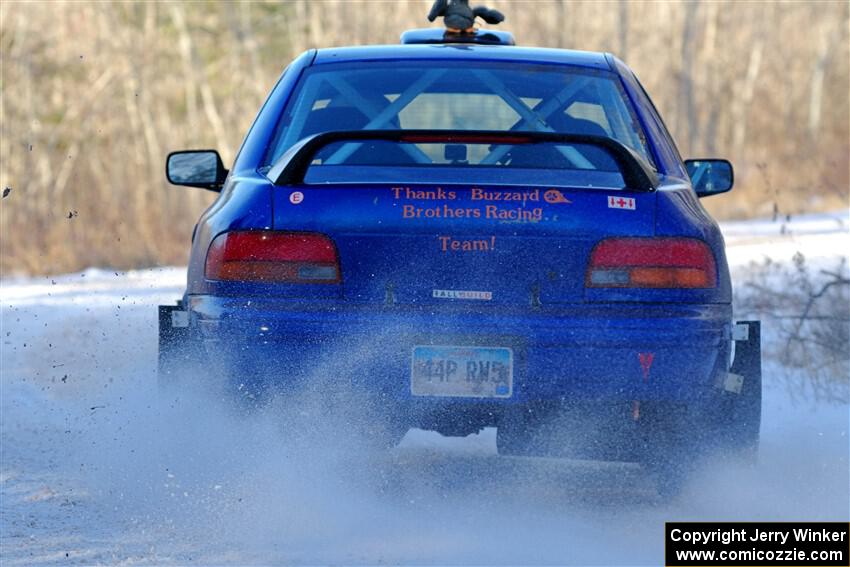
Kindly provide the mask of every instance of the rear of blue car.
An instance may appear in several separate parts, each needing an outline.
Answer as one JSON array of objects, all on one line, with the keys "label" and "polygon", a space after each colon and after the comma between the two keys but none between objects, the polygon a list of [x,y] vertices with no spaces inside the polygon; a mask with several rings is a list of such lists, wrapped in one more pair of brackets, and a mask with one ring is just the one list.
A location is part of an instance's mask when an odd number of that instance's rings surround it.
[{"label": "rear of blue car", "polygon": [[[752,400],[742,405],[740,374],[731,368],[733,339],[743,330],[733,326],[728,268],[718,227],[705,213],[662,123],[623,64],[603,55],[479,46],[460,50],[434,45],[319,52],[303,56],[288,69],[256,121],[217,202],[201,218],[194,237],[187,292],[180,306],[163,312],[167,336],[176,323],[183,346],[193,344],[203,360],[216,362],[234,392],[260,403],[274,395],[289,396],[316,384],[343,385],[375,410],[390,438],[414,426],[462,436],[496,425],[501,453],[548,454],[643,461],[661,470],[717,436],[735,437],[737,445],[753,445],[759,431]],[[168,353],[182,348],[165,338]]]}]

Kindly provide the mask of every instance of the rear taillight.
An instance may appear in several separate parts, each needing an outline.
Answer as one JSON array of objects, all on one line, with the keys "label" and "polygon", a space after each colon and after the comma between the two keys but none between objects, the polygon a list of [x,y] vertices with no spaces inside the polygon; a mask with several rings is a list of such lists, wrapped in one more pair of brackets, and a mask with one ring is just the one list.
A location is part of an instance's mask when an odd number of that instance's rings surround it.
[{"label": "rear taillight", "polygon": [[337,283],[341,280],[336,248],[332,240],[323,234],[268,231],[233,231],[221,234],[214,239],[208,251],[205,269],[205,277],[210,280],[278,282],[301,283]]},{"label": "rear taillight", "polygon": [[716,270],[714,257],[709,247],[701,240],[686,238],[614,238],[600,241],[592,251],[586,279],[586,287],[676,288],[712,288],[716,286]]}]

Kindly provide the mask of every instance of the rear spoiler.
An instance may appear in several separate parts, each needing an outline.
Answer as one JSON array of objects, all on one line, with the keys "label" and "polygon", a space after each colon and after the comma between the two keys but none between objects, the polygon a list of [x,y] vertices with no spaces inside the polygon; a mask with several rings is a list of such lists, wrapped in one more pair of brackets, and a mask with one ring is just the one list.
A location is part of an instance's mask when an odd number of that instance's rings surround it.
[{"label": "rear spoiler", "polygon": [[276,161],[266,175],[277,185],[303,185],[305,175],[315,155],[319,150],[332,143],[348,141],[357,142],[374,140],[416,143],[482,143],[510,145],[544,143],[584,144],[599,147],[607,151],[617,163],[624,180],[626,188],[638,191],[651,191],[656,188],[658,181],[656,173],[646,161],[632,150],[613,139],[600,136],[539,132],[452,130],[412,130],[395,129],[383,130],[330,131],[310,136],[297,142]]}]

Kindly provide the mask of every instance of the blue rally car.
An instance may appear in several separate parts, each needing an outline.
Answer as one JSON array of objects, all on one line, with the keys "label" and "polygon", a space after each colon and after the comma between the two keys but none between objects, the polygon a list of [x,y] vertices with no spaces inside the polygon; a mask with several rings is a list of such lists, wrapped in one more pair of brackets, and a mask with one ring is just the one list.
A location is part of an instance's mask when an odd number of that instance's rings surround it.
[{"label": "blue rally car", "polygon": [[229,171],[214,150],[173,152],[167,159],[168,181],[221,193],[194,229],[186,292],[176,306],[160,306],[160,382],[174,383],[198,365],[211,384],[218,375],[235,396],[257,404],[307,388],[323,390],[340,408],[353,403],[374,417],[364,433],[389,446],[413,426],[460,437],[495,426],[500,454],[549,455],[642,462],[658,479],[660,490],[675,490],[696,458],[717,447],[755,454],[760,429],[761,371],[758,322],[733,323],[731,285],[722,236],[698,199],[732,188],[732,167],[726,160],[682,160],[655,107],[633,73],[611,54],[518,47],[507,32],[429,29],[404,32],[400,45],[309,50],[290,63],[264,104]]}]

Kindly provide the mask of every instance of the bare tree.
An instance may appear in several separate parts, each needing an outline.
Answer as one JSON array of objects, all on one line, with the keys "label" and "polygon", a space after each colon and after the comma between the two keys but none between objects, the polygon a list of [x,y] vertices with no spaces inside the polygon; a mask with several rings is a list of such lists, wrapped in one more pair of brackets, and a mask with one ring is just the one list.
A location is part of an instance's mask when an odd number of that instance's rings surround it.
[{"label": "bare tree", "polygon": [[[184,262],[193,222],[214,196],[199,190],[167,188],[162,173],[166,152],[184,147],[216,147],[229,161],[267,93],[289,61],[305,49],[360,43],[396,43],[403,29],[426,26],[430,0],[396,0],[379,5],[352,0],[326,2],[291,0],[283,2],[0,2],[0,187],[15,189],[0,205],[0,268],[1,272],[56,273],[98,264],[119,267]],[[850,181],[850,54],[847,43],[850,9],[845,1],[809,3],[681,2],[562,0],[519,1],[489,0],[509,18],[501,27],[515,32],[519,44],[617,52],[636,71],[685,150],[710,152],[735,160],[737,189],[730,198],[705,201],[705,205],[720,216],[766,214],[775,198],[784,212],[806,211],[816,195],[820,209],[846,206]],[[782,179],[782,189],[768,187],[767,179]]]}]

